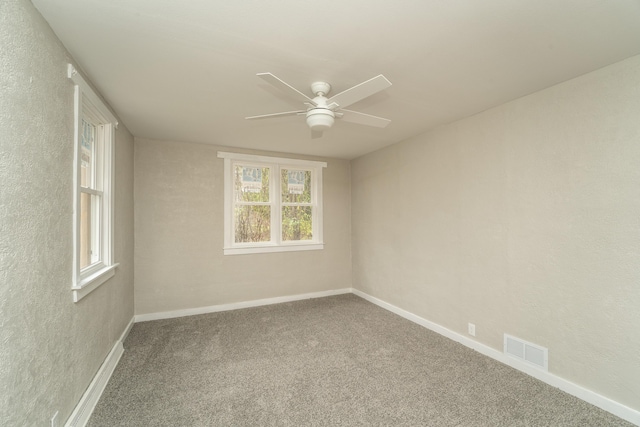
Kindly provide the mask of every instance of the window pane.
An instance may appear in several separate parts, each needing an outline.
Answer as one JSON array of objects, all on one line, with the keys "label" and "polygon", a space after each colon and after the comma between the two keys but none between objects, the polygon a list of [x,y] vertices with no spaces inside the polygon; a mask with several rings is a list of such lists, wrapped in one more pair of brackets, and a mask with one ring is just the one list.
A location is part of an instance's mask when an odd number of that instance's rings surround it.
[{"label": "window pane", "polygon": [[91,264],[102,260],[100,248],[101,238],[100,228],[102,223],[100,216],[102,210],[101,206],[102,198],[96,195],[91,195],[91,225],[92,223],[91,232]]},{"label": "window pane", "polygon": [[285,241],[312,240],[312,206],[286,206],[282,208],[282,240]]},{"label": "window pane", "polygon": [[235,243],[250,242],[267,242],[271,240],[270,233],[271,207],[262,205],[260,206],[239,206],[235,208],[234,216],[235,224]]},{"label": "window pane", "polygon": [[311,203],[311,171],[305,170],[282,169],[282,175],[281,179],[282,189],[282,203]]},{"label": "window pane", "polygon": [[100,197],[92,194],[81,192],[80,209],[80,269],[84,268],[100,260],[100,220],[99,216],[100,210]]},{"label": "window pane", "polygon": [[81,145],[80,151],[81,165],[81,186],[88,188],[93,187],[94,181],[93,177],[94,169],[95,145],[96,127],[91,123],[83,119],[82,122]]},{"label": "window pane", "polygon": [[91,264],[91,248],[92,212],[91,195],[87,193],[81,193],[80,224],[80,267],[81,269]]},{"label": "window pane", "polygon": [[234,189],[236,201],[255,202],[269,202],[269,177],[270,169],[266,167],[259,167],[235,165],[235,184]]}]

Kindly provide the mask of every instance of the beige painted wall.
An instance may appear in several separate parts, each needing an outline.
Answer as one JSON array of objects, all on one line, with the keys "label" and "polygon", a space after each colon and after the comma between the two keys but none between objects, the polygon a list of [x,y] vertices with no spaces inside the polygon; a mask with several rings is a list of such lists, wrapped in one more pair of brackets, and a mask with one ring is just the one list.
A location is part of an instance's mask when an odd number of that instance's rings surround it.
[{"label": "beige painted wall", "polygon": [[[135,314],[145,314],[337,289],[351,287],[350,233],[350,166],[348,160],[320,159],[329,163],[323,172],[324,198],[324,250],[312,251],[223,256],[223,159],[217,158],[217,151],[235,151],[228,148],[199,144],[150,140],[135,139]],[[251,153],[268,155],[271,153],[251,151]],[[272,154],[287,158],[291,155]]]},{"label": "beige painted wall", "polygon": [[133,316],[133,138],[122,124],[116,134],[116,203],[115,256],[120,265],[114,277],[78,303],[71,301],[72,246],[73,84],[66,78],[66,66],[71,58],[44,20],[27,0],[0,1],[0,151],[0,426],[48,426],[55,412],[59,410],[59,424],[63,424],[77,403],[105,358]]},{"label": "beige painted wall", "polygon": [[501,351],[504,332],[549,348],[549,371],[640,411],[640,55],[622,62],[449,125],[352,161],[353,284],[356,288],[466,336],[468,321],[476,324],[477,340]]}]

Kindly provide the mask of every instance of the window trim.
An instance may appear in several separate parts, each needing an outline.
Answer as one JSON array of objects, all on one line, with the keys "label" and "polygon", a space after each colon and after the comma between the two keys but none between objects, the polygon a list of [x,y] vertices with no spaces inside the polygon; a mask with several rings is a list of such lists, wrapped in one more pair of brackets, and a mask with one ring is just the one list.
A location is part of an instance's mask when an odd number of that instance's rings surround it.
[{"label": "window trim", "polygon": [[[115,275],[115,269],[118,265],[114,260],[114,182],[115,150],[115,132],[118,126],[118,121],[99,97],[77,71],[72,64],[68,64],[67,77],[74,83],[74,131],[73,192],[73,261],[72,284],[71,288],[74,302],[79,301],[102,284]],[[99,242],[101,255],[101,260],[83,269],[80,268],[80,196],[82,192],[91,193],[92,190],[81,190],[80,150],[83,114],[85,109],[89,109],[89,115],[93,116],[101,122],[99,125],[102,136],[102,155],[103,159],[100,222],[99,228],[100,236]]]},{"label": "window trim", "polygon": [[[323,235],[323,206],[322,169],[328,166],[326,162],[236,153],[219,151],[216,157],[224,159],[224,242],[223,251],[224,255],[230,255],[315,250],[320,250],[324,248]],[[272,231],[272,236],[281,232],[281,209],[283,205],[281,201],[280,172],[281,168],[302,168],[312,171],[313,220],[313,240],[305,241],[283,242],[279,239],[268,242],[257,242],[235,243],[233,223],[234,194],[233,185],[233,165],[238,162],[248,164],[254,163],[261,166],[268,166],[272,168],[270,184],[270,194],[274,194],[270,204],[272,208],[272,224],[278,224],[276,231]]]}]

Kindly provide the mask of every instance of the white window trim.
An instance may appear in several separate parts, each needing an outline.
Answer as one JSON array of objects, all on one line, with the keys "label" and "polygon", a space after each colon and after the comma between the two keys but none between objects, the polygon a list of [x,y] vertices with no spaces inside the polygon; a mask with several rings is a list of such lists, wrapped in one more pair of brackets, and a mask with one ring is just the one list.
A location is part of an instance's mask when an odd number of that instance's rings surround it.
[{"label": "white window trim", "polygon": [[[245,154],[226,152],[219,151],[216,157],[224,159],[224,245],[223,249],[224,255],[230,255],[315,250],[320,250],[324,248],[323,235],[323,216],[322,169],[328,166],[326,162]],[[313,171],[312,194],[315,199],[313,215],[313,240],[307,241],[283,242],[265,242],[235,243],[233,223],[233,163],[237,162],[267,164],[274,167],[273,176],[279,176],[279,168],[295,167],[311,169]],[[278,180],[270,179],[270,192],[276,199],[274,203],[279,208],[275,210],[273,222],[280,223],[281,191],[276,185]]]},{"label": "white window trim", "polygon": [[[73,211],[73,236],[74,248],[72,282],[73,301],[77,302],[115,275],[115,269],[118,265],[114,260],[114,188],[114,171],[115,131],[118,125],[117,120],[72,64],[68,64],[67,76],[74,84],[74,145],[73,182],[74,188]],[[86,101],[103,119],[104,135],[103,147],[105,163],[103,171],[103,180],[100,239],[102,262],[90,266],[81,271],[80,262],[80,146],[82,127],[83,105]]]}]

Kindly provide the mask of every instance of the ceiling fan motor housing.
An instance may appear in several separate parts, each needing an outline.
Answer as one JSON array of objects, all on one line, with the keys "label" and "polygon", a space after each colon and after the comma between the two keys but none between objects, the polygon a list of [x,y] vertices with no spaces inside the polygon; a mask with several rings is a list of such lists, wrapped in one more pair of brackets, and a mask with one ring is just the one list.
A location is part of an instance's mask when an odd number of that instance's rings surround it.
[{"label": "ceiling fan motor housing", "polygon": [[306,116],[306,121],[311,130],[316,131],[323,131],[329,129],[333,124],[335,120],[335,116],[334,112],[327,108],[314,108],[307,111]]}]

